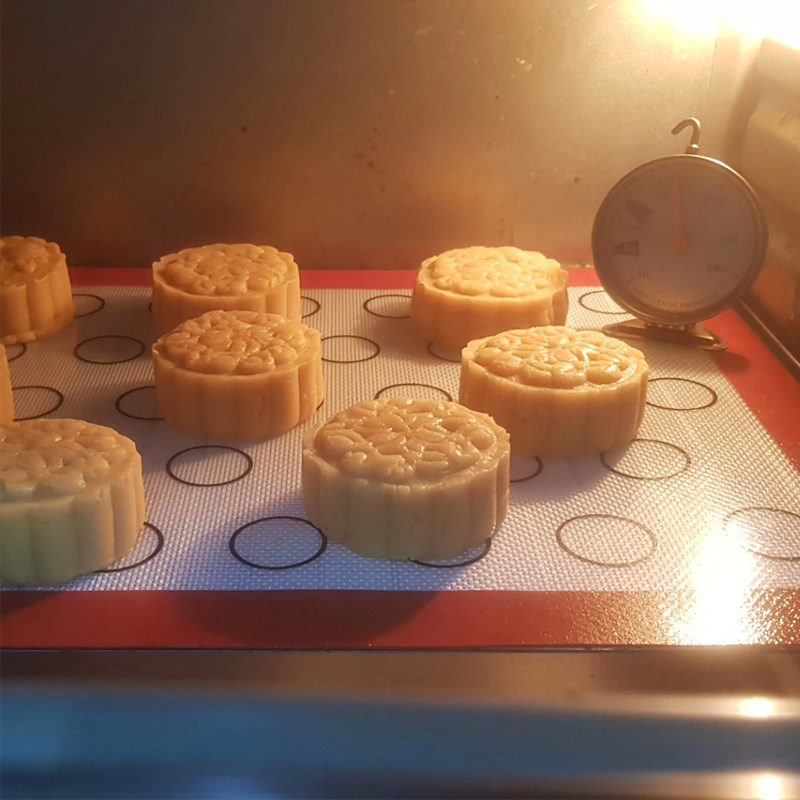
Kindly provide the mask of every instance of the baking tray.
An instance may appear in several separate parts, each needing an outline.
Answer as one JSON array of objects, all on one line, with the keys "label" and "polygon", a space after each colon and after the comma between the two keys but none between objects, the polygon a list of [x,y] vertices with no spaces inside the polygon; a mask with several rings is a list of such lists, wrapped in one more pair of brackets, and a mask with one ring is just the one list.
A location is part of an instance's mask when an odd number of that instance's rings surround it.
[{"label": "baking tray", "polygon": [[[77,321],[52,339],[8,349],[18,416],[75,416],[114,427],[135,440],[143,456],[149,523],[135,550],[119,564],[61,587],[5,590],[2,595],[3,646],[17,648],[82,647],[341,647],[442,648],[762,643],[786,645],[800,640],[800,452],[798,383],[733,311],[710,323],[731,345],[721,355],[655,342],[641,342],[652,368],[648,405],[639,438],[626,450],[565,463],[514,458],[509,516],[492,543],[446,563],[394,563],[363,558],[327,541],[305,518],[299,480],[300,442],[305,429],[357,400],[394,394],[457,398],[459,366],[418,338],[407,316],[413,272],[304,271],[303,308],[306,323],[322,330],[327,397],[313,420],[284,436],[261,443],[206,442],[180,434],[158,419],[149,350],[152,341],[147,270],[73,270]],[[569,324],[594,329],[624,316],[598,285],[592,270],[572,271]]]}]

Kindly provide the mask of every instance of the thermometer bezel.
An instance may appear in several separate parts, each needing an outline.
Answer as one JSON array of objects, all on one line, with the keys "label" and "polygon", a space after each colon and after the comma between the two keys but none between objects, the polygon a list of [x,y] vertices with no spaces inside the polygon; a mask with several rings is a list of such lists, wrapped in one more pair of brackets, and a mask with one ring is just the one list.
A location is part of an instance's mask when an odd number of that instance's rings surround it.
[{"label": "thermometer bezel", "polygon": [[[592,250],[596,272],[604,288],[617,304],[649,323],[669,325],[682,325],[703,321],[732,306],[752,285],[763,265],[768,243],[768,228],[762,207],[753,189],[746,179],[730,166],[716,159],[696,154],[676,154],[653,160],[639,166],[621,178],[606,195],[595,216],[592,231]],[[671,312],[642,303],[640,299],[629,295],[611,260],[604,262],[601,252],[601,241],[606,241],[603,231],[610,207],[617,203],[620,196],[627,194],[631,186],[654,169],[662,169],[669,164],[709,170],[731,182],[731,188],[744,196],[750,211],[755,245],[751,259],[745,272],[731,291],[712,304],[687,314],[683,312]]]}]

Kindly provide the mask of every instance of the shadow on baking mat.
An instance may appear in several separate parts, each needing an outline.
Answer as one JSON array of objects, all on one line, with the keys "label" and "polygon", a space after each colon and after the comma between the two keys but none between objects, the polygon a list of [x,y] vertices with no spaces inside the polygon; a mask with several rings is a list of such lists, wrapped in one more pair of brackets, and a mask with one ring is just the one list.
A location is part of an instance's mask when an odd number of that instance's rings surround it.
[{"label": "shadow on baking mat", "polygon": [[752,363],[751,359],[732,350],[730,349],[723,351],[714,353],[714,360],[718,368],[722,369],[725,373],[730,374],[743,373],[752,367]]},{"label": "shadow on baking mat", "polygon": [[164,419],[158,406],[156,394],[155,385],[151,383],[128,388],[118,396],[115,402],[116,410],[122,415],[131,419],[150,422],[158,422]]},{"label": "shadow on baking mat", "polygon": [[253,467],[253,459],[247,452],[233,445],[221,444],[198,444],[176,450],[167,460],[165,468],[167,473],[172,480],[183,485],[199,487],[210,487],[223,486],[235,483],[248,475]]},{"label": "shadow on baking mat", "polygon": [[443,348],[433,343],[427,343],[427,349],[428,353],[435,358],[441,361],[457,364],[461,364],[461,358],[460,351],[456,349],[451,349]]},{"label": "shadow on baking mat", "polygon": [[38,419],[54,412],[60,408],[64,401],[64,394],[59,390],[53,387],[42,385],[18,385],[13,387],[12,393],[15,412],[15,421]]},{"label": "shadow on baking mat", "polygon": [[80,319],[95,314],[103,310],[106,305],[105,299],[100,295],[84,292],[73,292],[74,310],[75,308],[74,319]]},{"label": "shadow on baking mat", "polygon": [[523,499],[528,502],[569,503],[576,494],[593,492],[600,485],[615,478],[612,472],[600,463],[597,456],[587,456],[566,460],[512,456],[510,473],[512,498]]},{"label": "shadow on baking mat", "polygon": [[381,353],[382,349],[380,344],[374,339],[363,336],[348,334],[336,334],[322,337],[321,344],[321,355],[322,361],[331,364],[348,365],[359,364],[377,358]]},{"label": "shadow on baking mat", "polygon": [[397,320],[402,319],[411,319],[411,292],[400,293],[394,292],[392,293],[377,293],[364,301],[362,305],[363,309],[373,316],[383,319]]},{"label": "shadow on baking mat", "polygon": [[49,598],[61,594],[58,586],[52,591],[29,591],[34,587],[19,585],[4,581],[0,581],[0,586],[4,591],[0,596],[0,620],[20,610],[45,601]]},{"label": "shadow on baking mat", "polygon": [[[98,367],[98,372],[93,378],[93,385],[77,397],[73,396],[68,399],[81,403],[71,414],[91,422],[112,427],[137,441],[145,416],[149,412],[146,401],[147,397],[131,391],[138,386],[129,376],[105,375],[102,367]],[[140,385],[152,384],[152,377],[147,377],[140,380]],[[121,408],[117,401],[122,397],[125,404]]]},{"label": "shadow on baking mat", "polygon": [[[425,341],[413,324],[411,318],[411,292],[396,292],[382,293],[377,291],[362,303],[363,313],[360,323],[365,326],[364,330],[369,331],[368,335],[380,341],[385,355],[405,358],[410,356],[415,359],[426,358],[424,355]],[[457,354],[460,364],[460,350]]]},{"label": "shadow on baking mat", "polygon": [[[381,639],[407,624],[428,601],[429,595],[418,592],[360,591],[348,564],[353,561],[352,570],[383,570],[387,562],[365,559],[336,544],[330,544],[321,531],[300,512],[255,516],[219,534],[226,537],[226,562],[235,574],[238,591],[176,593],[182,615],[188,615],[187,627],[203,629],[205,638],[227,642],[236,647],[360,647]],[[427,567],[409,563],[400,568],[429,571]],[[332,583],[331,572],[340,577]],[[445,584],[450,578],[443,574],[442,580]],[[317,589],[320,585],[337,588]],[[451,573],[452,569],[433,571]]]},{"label": "shadow on baking mat", "polygon": [[87,364],[100,365],[120,364],[132,361],[146,354],[147,347],[145,342],[137,337],[113,333],[84,337],[76,344],[73,350],[74,357]]},{"label": "shadow on baking mat", "polygon": [[207,592],[183,592],[174,594],[180,610],[192,627],[204,630],[210,638],[236,648],[308,648],[369,647],[377,640],[403,626],[438,595],[434,592],[312,591],[262,591]]}]

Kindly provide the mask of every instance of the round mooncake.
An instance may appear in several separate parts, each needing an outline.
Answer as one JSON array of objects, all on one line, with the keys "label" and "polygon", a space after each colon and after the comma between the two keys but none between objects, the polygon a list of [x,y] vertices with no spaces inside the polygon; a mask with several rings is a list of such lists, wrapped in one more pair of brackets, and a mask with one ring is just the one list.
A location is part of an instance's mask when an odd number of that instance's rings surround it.
[{"label": "round mooncake", "polygon": [[14,409],[12,388],[9,368],[6,351],[4,345],[0,344],[0,424],[6,424],[11,423],[14,419],[15,414]]},{"label": "round mooncake", "polygon": [[4,344],[25,343],[45,337],[59,330],[74,318],[74,306],[66,260],[58,245],[36,237],[8,236],[0,239],[0,340]]},{"label": "round mooncake", "polygon": [[80,420],[42,418],[15,423],[0,430],[0,577],[5,581],[18,584],[55,584],[112,564],[132,549],[143,527],[145,512],[141,459],[133,442],[112,429]]},{"label": "round mooncake", "polygon": [[546,326],[505,332],[471,342],[463,351],[459,401],[469,407],[489,414],[510,433],[513,453],[559,459],[594,454],[623,445],[634,438],[643,417],[649,369],[643,353],[625,343],[596,331],[576,331],[566,327]]},{"label": "round mooncake", "polygon": [[292,256],[273,247],[248,244],[216,244],[187,249],[163,257],[153,265],[153,319],[156,336],[171,330],[182,322],[214,309],[255,311],[279,314],[293,320],[301,319],[299,270]]},{"label": "round mooncake", "polygon": [[424,261],[418,274],[412,297],[411,314],[415,326],[428,341],[446,350],[459,350],[471,340],[512,328],[565,323],[567,313],[567,273],[555,260],[547,258],[539,252],[524,251],[514,247],[469,247],[449,251]]},{"label": "round mooncake", "polygon": [[187,321],[159,339],[153,346],[155,382],[159,406],[167,422],[192,435],[225,440],[258,440],[281,434],[312,416],[324,397],[320,333],[302,324],[278,315],[251,311],[226,311],[216,310]]},{"label": "round mooncake", "polygon": [[303,491],[309,520],[329,538],[362,555],[393,559],[448,559],[491,538],[506,515],[509,487],[509,435],[487,415],[474,412],[454,402],[422,399],[394,398],[362,402],[338,413],[305,438],[303,453]]}]

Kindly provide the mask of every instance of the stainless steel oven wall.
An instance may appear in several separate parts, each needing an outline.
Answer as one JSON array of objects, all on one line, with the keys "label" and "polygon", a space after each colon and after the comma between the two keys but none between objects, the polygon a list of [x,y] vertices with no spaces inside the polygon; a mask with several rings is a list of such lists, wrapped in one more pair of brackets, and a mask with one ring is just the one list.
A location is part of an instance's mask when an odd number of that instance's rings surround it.
[{"label": "stainless steel oven wall", "polygon": [[338,0],[152,0],[4,2],[2,33],[2,233],[36,234],[61,242],[72,264],[145,266],[164,252],[195,244],[239,240],[273,243],[296,254],[301,266],[416,266],[423,257],[453,246],[508,243],[539,249],[568,261],[587,261],[590,224],[600,200],[617,178],[641,161],[683,149],[668,131],[683,116],[705,117],[704,152],[721,155],[736,86],[727,72],[714,71],[714,32],[689,36],[676,21],[659,18],[647,0]]},{"label": "stainless steel oven wall", "polygon": [[761,274],[746,299],[747,306],[772,332],[795,357],[795,367],[800,361],[800,48],[792,48],[783,43],[767,39],[761,46],[758,59],[758,105],[746,125],[741,160],[743,169],[758,190],[767,215],[770,236],[767,258]]}]

